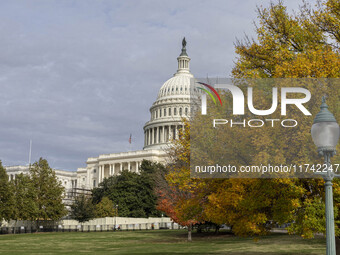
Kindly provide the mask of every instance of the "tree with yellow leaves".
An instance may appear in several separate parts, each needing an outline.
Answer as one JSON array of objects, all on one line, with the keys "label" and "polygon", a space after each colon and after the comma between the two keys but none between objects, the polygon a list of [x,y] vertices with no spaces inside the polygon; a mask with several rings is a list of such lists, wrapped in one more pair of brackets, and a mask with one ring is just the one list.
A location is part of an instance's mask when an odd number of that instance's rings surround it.
[{"label": "tree with yellow leaves", "polygon": [[[190,123],[199,128],[189,130],[189,123],[184,131],[184,138],[174,142],[174,146],[170,153],[174,162],[165,178],[169,186],[167,200],[175,220],[198,222],[206,221],[230,225],[234,233],[241,236],[258,235],[266,234],[274,224],[290,223],[289,232],[299,234],[305,238],[312,238],[316,232],[325,232],[323,179],[278,178],[274,179],[210,179],[190,178],[190,161],[197,158],[189,152],[193,148],[189,136],[205,142],[194,148],[203,161],[212,162],[223,159],[234,164],[254,165],[271,162],[284,164],[291,163],[303,164],[310,162],[322,162],[321,158],[317,158],[316,149],[310,136],[311,118],[307,119],[293,111],[292,116],[299,120],[299,128],[289,131],[278,128],[258,130],[247,129],[209,130],[204,117],[196,115]],[[258,8],[259,24],[256,30],[258,36],[257,40],[247,38],[236,43],[236,51],[238,59],[233,70],[233,78],[335,78],[340,76],[340,60],[339,49],[340,37],[338,33],[340,25],[339,2],[329,0],[318,4],[315,10],[307,5],[302,6],[300,14],[289,15],[282,3],[271,4],[269,8]],[[339,82],[326,80],[302,80],[297,81],[303,84],[308,84],[308,88],[314,96],[308,107],[313,114],[317,114],[322,95],[329,94],[328,103],[336,118],[340,120]],[[270,96],[263,96],[262,87],[253,86],[256,94],[254,104],[265,109],[270,101]],[[339,221],[337,210],[340,204],[340,189],[339,180],[334,180],[335,219]],[[214,111],[215,116],[224,116],[214,105],[209,103],[209,111]],[[281,84],[274,84],[280,88],[285,85],[284,79]],[[339,155],[332,160],[339,163]]]}]

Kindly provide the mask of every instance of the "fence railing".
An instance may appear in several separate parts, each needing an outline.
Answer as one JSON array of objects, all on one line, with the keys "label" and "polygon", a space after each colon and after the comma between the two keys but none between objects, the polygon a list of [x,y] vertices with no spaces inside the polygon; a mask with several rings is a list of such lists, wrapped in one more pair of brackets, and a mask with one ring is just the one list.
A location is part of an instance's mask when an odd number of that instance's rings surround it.
[{"label": "fence railing", "polygon": [[156,224],[150,223],[140,223],[138,224],[130,224],[108,225],[110,224],[102,225],[66,225],[44,226],[38,226],[40,227],[32,226],[28,227],[24,226],[12,227],[0,227],[0,234],[22,234],[26,233],[49,232],[98,232],[121,231],[139,231],[144,230],[167,229],[182,229],[183,227],[175,223],[167,224],[163,224],[154,223]]}]

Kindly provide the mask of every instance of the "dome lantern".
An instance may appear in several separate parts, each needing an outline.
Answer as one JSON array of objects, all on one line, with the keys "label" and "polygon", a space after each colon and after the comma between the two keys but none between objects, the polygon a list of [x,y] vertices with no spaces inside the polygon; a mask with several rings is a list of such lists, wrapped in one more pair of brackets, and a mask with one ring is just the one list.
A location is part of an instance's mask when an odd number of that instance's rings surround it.
[{"label": "dome lantern", "polygon": [[182,50],[180,56],[177,58],[178,62],[178,69],[176,74],[174,75],[185,73],[190,73],[189,65],[190,59],[187,54],[186,49],[186,45],[187,43],[185,37],[184,37],[182,41]]}]

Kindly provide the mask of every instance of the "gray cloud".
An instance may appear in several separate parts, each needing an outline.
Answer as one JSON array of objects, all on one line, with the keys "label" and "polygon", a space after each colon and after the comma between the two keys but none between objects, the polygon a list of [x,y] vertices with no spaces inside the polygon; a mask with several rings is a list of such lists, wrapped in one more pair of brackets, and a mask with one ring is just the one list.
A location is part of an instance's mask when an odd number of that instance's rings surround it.
[{"label": "gray cloud", "polygon": [[[181,37],[187,36],[189,55],[192,59],[190,68],[196,77],[214,76],[229,77],[235,58],[233,43],[236,37],[242,38],[245,33],[254,35],[252,21],[256,19],[255,5],[268,5],[269,1],[243,1],[229,0],[199,1],[195,0],[185,1],[92,1],[88,0],[68,1],[50,1],[46,0],[16,1],[1,1],[0,15],[2,21],[0,25],[0,158],[5,165],[28,164],[29,139],[33,139],[33,150],[32,159],[36,160],[41,156],[48,159],[52,167],[71,170],[85,166],[86,158],[101,154],[141,149],[143,145],[143,125],[149,118],[149,108],[156,98],[159,88],[177,69],[176,59],[180,52]],[[290,10],[299,6],[295,1],[286,1]],[[133,136],[133,145],[129,148],[128,139],[131,132]]]}]

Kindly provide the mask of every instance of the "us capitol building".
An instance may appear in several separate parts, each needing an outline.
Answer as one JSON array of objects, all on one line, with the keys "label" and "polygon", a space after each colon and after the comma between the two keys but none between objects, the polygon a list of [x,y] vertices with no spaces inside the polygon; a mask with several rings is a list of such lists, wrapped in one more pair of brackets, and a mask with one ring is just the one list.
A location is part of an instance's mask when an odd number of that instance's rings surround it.
[{"label": "us capitol building", "polygon": [[[83,168],[78,168],[76,172],[54,169],[56,175],[65,188],[67,193],[75,189],[80,189],[89,190],[97,186],[106,178],[114,175],[118,175],[123,170],[127,170],[138,173],[143,159],[156,162],[165,163],[167,158],[164,148],[168,145],[171,140],[178,138],[179,129],[183,128],[182,117],[187,118],[190,114],[192,101],[198,98],[198,92],[193,88],[191,92],[190,80],[195,77],[191,73],[189,67],[190,58],[188,56],[186,50],[186,42],[184,37],[182,44],[182,49],[181,53],[177,59],[178,63],[178,68],[176,73],[168,80],[163,85],[160,89],[156,100],[152,105],[150,109],[151,117],[149,121],[144,124],[144,146],[142,150],[100,155],[97,157],[89,157],[86,162],[87,166]],[[17,174],[29,172],[28,166],[7,166],[6,169],[10,179],[14,179]]]}]

